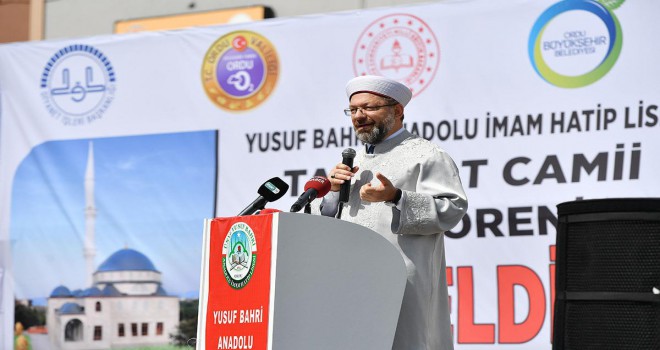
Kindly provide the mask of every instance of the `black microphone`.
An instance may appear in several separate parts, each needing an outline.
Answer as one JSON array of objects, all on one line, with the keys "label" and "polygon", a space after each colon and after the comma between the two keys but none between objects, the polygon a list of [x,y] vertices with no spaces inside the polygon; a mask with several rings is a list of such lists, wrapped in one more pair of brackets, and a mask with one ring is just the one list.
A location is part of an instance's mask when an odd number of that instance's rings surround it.
[{"label": "black microphone", "polygon": [[305,206],[314,200],[314,199],[323,197],[330,191],[331,185],[330,181],[326,178],[321,176],[315,176],[306,183],[304,188],[304,192],[292,206],[289,212],[298,212]]},{"label": "black microphone", "polygon": [[270,179],[261,185],[258,190],[259,196],[250,204],[238,214],[238,216],[251,215],[257,211],[263,209],[268,202],[278,201],[287,191],[290,186],[278,177],[275,177]]},{"label": "black microphone", "polygon": [[[356,155],[356,151],[351,148],[346,148],[342,153],[342,164],[348,165],[352,171],[353,165],[353,160]],[[348,202],[349,198],[350,188],[350,180],[345,180],[345,182],[340,186],[339,202],[344,202],[342,203]]]}]

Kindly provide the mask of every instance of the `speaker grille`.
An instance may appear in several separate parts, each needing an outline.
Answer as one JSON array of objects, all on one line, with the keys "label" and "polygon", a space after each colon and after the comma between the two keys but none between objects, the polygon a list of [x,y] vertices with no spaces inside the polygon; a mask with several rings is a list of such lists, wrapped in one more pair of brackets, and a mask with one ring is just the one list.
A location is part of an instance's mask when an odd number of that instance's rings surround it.
[{"label": "speaker grille", "polygon": [[566,291],[598,291],[651,293],[653,287],[660,288],[660,221],[616,220],[615,221],[581,222],[569,224],[567,239]]},{"label": "speaker grille", "polygon": [[625,350],[660,349],[660,340],[657,335],[660,328],[660,323],[658,315],[660,311],[657,304],[630,302],[588,301],[573,301],[566,304],[565,333],[564,350]]},{"label": "speaker grille", "polygon": [[660,198],[620,198],[569,202],[558,205],[558,220],[555,295],[553,350],[660,350],[660,296],[653,294],[653,287],[660,289]]}]

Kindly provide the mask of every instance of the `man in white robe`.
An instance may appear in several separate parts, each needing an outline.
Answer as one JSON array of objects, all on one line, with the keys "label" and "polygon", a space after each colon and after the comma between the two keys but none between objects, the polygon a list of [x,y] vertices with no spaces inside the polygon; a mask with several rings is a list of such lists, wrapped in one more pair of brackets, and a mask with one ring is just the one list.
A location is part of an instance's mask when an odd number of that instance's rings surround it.
[{"label": "man in white robe", "polygon": [[[331,191],[320,204],[320,213],[327,216],[336,216],[339,208],[339,192],[341,184],[349,180],[351,184],[349,199],[341,209],[341,219],[360,224],[379,233],[389,240],[402,254],[407,268],[407,282],[392,349],[403,350],[453,350],[449,313],[444,242],[444,233],[460,222],[467,209],[467,199],[463,189],[456,165],[447,153],[436,145],[403,129],[404,106],[412,99],[412,92],[404,85],[391,79],[375,76],[360,76],[349,81],[346,88],[350,107],[344,111],[351,119],[359,139],[367,145],[357,152],[353,169],[340,163],[329,172]],[[369,147],[374,151],[367,155]]]}]

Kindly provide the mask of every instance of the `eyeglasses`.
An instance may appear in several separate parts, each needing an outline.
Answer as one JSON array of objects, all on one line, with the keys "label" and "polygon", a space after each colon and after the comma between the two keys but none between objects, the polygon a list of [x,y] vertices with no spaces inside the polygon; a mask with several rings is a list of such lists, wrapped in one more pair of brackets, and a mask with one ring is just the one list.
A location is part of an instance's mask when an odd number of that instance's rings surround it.
[{"label": "eyeglasses", "polygon": [[367,114],[373,112],[375,112],[384,107],[394,106],[398,104],[399,103],[392,103],[394,104],[390,104],[375,106],[353,107],[344,109],[344,112],[346,116],[352,116],[356,115],[358,110],[360,110],[363,114]]}]

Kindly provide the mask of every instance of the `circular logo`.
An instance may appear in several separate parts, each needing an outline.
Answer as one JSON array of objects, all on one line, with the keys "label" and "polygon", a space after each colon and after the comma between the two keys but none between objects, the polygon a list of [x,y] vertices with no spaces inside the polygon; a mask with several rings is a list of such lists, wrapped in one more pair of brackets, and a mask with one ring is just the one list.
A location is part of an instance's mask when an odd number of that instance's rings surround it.
[{"label": "circular logo", "polygon": [[248,31],[236,31],[221,37],[210,47],[205,56],[202,68],[202,79],[204,90],[213,103],[222,108],[229,111],[241,111],[251,109],[259,105],[267,99],[274,89],[279,73],[279,60],[274,47],[267,39],[256,33]]},{"label": "circular logo", "polygon": [[229,285],[236,289],[241,289],[249,282],[253,274],[256,263],[257,242],[253,231],[246,223],[240,222],[232,225],[224,240],[222,249],[223,259],[222,257],[224,275]]},{"label": "circular logo", "polygon": [[113,100],[115,91],[115,73],[111,63],[103,53],[94,47],[87,45],[78,44],[65,47],[53,55],[47,63],[42,74],[40,84],[42,100],[51,116],[65,124],[74,126],[87,124],[101,118]]},{"label": "circular logo", "polygon": [[353,57],[354,72],[356,76],[372,74],[389,77],[405,84],[412,90],[414,97],[419,94],[432,82],[440,60],[440,49],[434,34],[426,23],[416,16],[405,14],[392,14],[380,18],[373,22],[364,30],[356,44]]},{"label": "circular logo", "polygon": [[528,45],[528,52],[532,65],[538,74],[549,83],[559,87],[568,88],[582,87],[596,82],[609,72],[616,62],[621,52],[623,38],[620,23],[612,11],[596,1],[590,0],[566,0],[555,4],[543,12],[534,25],[530,34]]}]

